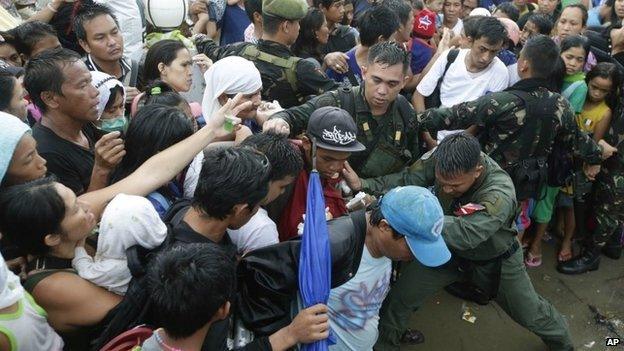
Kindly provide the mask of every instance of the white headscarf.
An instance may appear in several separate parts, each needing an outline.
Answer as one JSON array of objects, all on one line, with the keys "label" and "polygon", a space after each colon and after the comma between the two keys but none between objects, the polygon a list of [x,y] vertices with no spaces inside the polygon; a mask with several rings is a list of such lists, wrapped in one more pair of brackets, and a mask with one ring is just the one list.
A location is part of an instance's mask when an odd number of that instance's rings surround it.
[{"label": "white headscarf", "polygon": [[123,85],[120,81],[116,79],[112,76],[102,72],[96,71],[91,71],[92,79],[92,85],[100,92],[99,96],[98,111],[98,119],[100,118],[104,111],[107,104],[108,104],[111,93],[110,90],[117,86],[121,87],[122,89],[123,98],[125,99],[125,89]]},{"label": "white headscarf", "polygon": [[3,257],[1,255],[0,258],[0,309],[8,307],[12,305],[21,299],[24,295],[24,290],[20,283],[19,277],[9,270]]},{"label": "white headscarf", "polygon": [[262,87],[262,83],[260,73],[252,62],[241,57],[235,56],[231,56],[222,59],[213,64],[204,75],[206,86],[202,102],[202,112],[205,119],[209,120],[213,114],[222,107],[217,98],[223,94],[238,94],[236,93],[250,94],[255,92]]}]

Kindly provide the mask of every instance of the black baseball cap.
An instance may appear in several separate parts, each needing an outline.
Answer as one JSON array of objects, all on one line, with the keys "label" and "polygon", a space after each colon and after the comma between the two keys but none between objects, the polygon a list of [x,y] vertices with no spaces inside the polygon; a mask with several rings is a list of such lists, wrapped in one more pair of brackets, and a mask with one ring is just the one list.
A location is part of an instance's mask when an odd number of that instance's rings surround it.
[{"label": "black baseball cap", "polygon": [[351,115],[346,111],[340,108],[328,106],[319,108],[312,113],[308,122],[307,133],[309,137],[314,137],[319,148],[335,151],[348,152],[356,152],[363,151],[367,148],[357,140],[357,127]]}]

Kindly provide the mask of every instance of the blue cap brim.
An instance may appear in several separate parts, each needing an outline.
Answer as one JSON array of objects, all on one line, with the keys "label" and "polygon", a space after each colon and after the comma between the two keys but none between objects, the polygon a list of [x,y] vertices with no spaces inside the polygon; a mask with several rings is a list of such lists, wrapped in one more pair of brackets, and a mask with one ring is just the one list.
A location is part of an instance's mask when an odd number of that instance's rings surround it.
[{"label": "blue cap brim", "polygon": [[446,245],[441,235],[440,235],[436,241],[415,240],[415,238],[405,237],[408,246],[417,260],[424,265],[428,267],[437,267],[446,263],[450,260],[451,254]]}]

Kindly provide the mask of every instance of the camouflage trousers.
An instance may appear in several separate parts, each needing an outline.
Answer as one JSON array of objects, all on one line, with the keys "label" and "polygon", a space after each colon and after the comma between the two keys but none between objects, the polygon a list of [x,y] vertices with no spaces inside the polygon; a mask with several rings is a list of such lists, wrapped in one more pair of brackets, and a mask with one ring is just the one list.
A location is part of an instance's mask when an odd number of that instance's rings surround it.
[{"label": "camouflage trousers", "polygon": [[624,169],[619,169],[615,171],[610,171],[604,168],[599,175],[594,185],[594,209],[596,218],[597,226],[592,237],[594,245],[602,246],[610,239],[612,235],[620,235],[620,227],[624,222]]}]

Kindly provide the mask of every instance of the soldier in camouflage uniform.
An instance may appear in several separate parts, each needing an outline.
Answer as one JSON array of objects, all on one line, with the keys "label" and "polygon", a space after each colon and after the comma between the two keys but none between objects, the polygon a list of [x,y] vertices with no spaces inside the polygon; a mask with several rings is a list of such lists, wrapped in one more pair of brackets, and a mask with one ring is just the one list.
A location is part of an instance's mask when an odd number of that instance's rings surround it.
[{"label": "soldier in camouflage uniform", "polygon": [[365,151],[354,154],[349,159],[350,164],[361,176],[372,177],[395,173],[419,158],[421,153],[418,135],[418,125],[412,107],[403,96],[399,94],[406,81],[406,73],[409,66],[408,53],[392,43],[384,42],[371,46],[368,58],[368,67],[363,67],[364,87],[344,88],[323,94],[300,106],[281,111],[275,114],[265,124],[265,129],[288,130],[293,137],[305,130],[311,113],[322,106],[336,106],[346,110],[354,119],[358,127],[357,140],[367,146]]},{"label": "soldier in camouflage uniform", "polygon": [[[310,96],[317,95],[337,88],[338,84],[329,78],[310,62],[293,56],[289,48],[296,40],[299,32],[299,21],[307,14],[307,4],[305,0],[264,0],[263,5],[263,39],[259,40],[257,45],[249,43],[238,43],[222,47],[204,35],[195,36],[195,43],[199,52],[205,54],[215,61],[227,56],[237,55],[253,61],[261,74],[263,86],[261,95],[263,100],[270,101],[276,100],[285,108],[296,106],[302,103]],[[231,67],[234,71],[237,67]]]},{"label": "soldier in camouflage uniform", "polygon": [[613,154],[603,163],[603,167],[594,184],[594,213],[596,217],[597,225],[592,236],[586,237],[585,248],[581,255],[569,261],[560,263],[557,268],[563,274],[576,274],[598,269],[600,262],[600,251],[610,258],[619,259],[622,252],[621,236],[624,217],[624,101],[620,101],[618,110],[608,130],[603,139],[608,145],[617,148],[617,152]]},{"label": "soldier in camouflage uniform", "polygon": [[512,319],[539,336],[548,346],[550,350],[572,350],[573,346],[567,326],[562,316],[551,304],[536,293],[523,264],[523,253],[517,240],[514,222],[516,216],[517,204],[514,187],[508,174],[492,159],[480,151],[480,146],[477,139],[465,133],[450,135],[442,141],[437,149],[431,152],[402,172],[373,179],[360,179],[350,170],[344,174],[351,188],[377,194],[399,185],[433,186],[433,191],[442,205],[445,216],[442,232],[443,237],[453,256],[450,262],[438,268],[427,267],[415,260],[402,268],[400,275],[385,301],[380,314],[379,337],[374,350],[399,350],[399,342],[411,315],[427,298],[443,287],[458,280],[462,275],[459,268],[470,273],[471,281],[487,292]]}]

